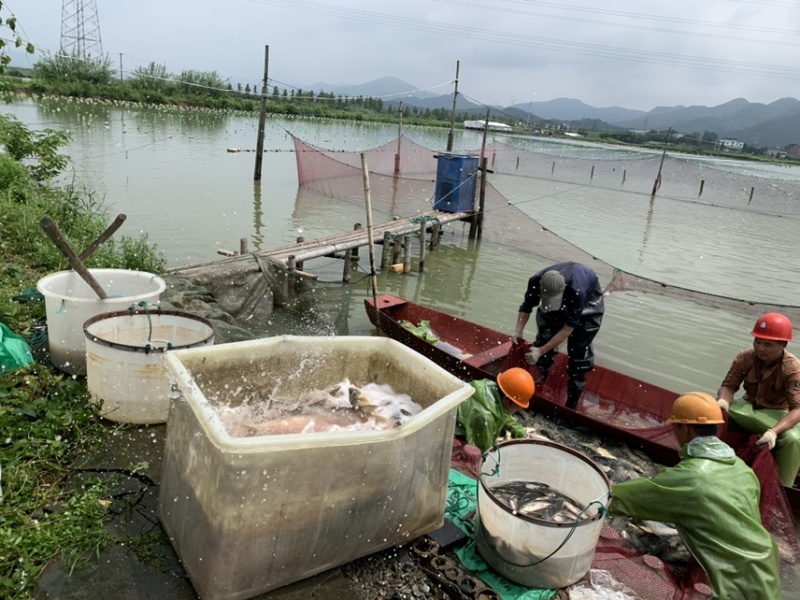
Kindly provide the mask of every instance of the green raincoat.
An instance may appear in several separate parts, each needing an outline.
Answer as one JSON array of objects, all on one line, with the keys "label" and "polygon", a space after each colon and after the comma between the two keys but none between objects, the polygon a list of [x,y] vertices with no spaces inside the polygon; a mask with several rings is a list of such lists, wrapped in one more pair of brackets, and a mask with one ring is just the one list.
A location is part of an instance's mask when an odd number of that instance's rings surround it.
[{"label": "green raincoat", "polygon": [[515,438],[520,438],[526,435],[526,429],[515,420],[513,416],[506,411],[503,405],[503,396],[496,383],[488,379],[472,381],[470,385],[476,390],[472,396],[460,404],[458,408],[455,435],[467,438],[467,442],[476,446],[484,453],[491,448],[497,439],[507,430]]},{"label": "green raincoat", "polygon": [[734,454],[734,450],[716,437],[700,437],[684,445],[680,450],[681,462],[674,467],[664,469],[652,478],[631,480],[612,486],[613,499],[608,510],[614,515],[625,515],[639,519],[655,520],[674,524],[687,547],[706,572],[714,592],[713,599],[735,600],[776,599],[781,597],[778,550],[771,536],[762,525],[759,513],[760,486],[754,472]]}]

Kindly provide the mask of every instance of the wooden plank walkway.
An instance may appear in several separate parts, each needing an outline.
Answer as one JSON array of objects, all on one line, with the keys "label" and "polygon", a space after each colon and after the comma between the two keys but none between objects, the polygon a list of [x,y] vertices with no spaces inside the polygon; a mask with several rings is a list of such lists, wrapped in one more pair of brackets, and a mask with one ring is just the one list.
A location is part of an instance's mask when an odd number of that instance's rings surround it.
[{"label": "wooden plank walkway", "polygon": [[[298,263],[315,258],[329,256],[368,245],[369,241],[367,229],[359,229],[349,232],[275,248],[203,262],[168,268],[167,272],[180,272],[238,261],[253,255],[260,257],[269,257],[288,266],[291,256]],[[387,234],[401,236],[420,231],[423,223],[426,228],[436,224],[442,225],[455,221],[473,218],[473,213],[453,213],[433,210],[411,217],[403,218],[379,225],[373,225],[373,238],[375,243],[382,243]]]}]

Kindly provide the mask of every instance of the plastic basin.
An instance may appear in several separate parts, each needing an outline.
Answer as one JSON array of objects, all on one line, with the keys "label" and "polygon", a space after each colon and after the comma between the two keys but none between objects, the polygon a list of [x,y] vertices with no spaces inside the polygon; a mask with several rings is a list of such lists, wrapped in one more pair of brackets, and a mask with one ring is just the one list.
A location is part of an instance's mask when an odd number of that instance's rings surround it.
[{"label": "plastic basin", "polygon": [[146,424],[165,423],[168,417],[170,384],[169,374],[163,363],[163,355],[169,351],[214,344],[214,329],[210,322],[204,318],[183,312],[142,309],[105,313],[89,318],[84,325],[87,386],[94,402],[101,404],[101,416],[119,422]]},{"label": "plastic basin", "polygon": [[[597,509],[609,503],[610,483],[599,467],[587,457],[567,447],[546,441],[524,439],[502,443],[485,455],[478,487],[478,530],[476,534],[476,547],[481,555],[493,569],[508,579],[524,586],[545,589],[561,589],[581,580],[590,568],[603,524],[603,514]],[[512,481],[524,481],[546,483],[553,489],[585,506],[590,505],[586,513],[590,518],[569,523],[559,523],[518,514],[495,496],[490,488]]]},{"label": "plastic basin", "polygon": [[62,370],[74,374],[85,375],[86,363],[83,326],[88,319],[98,314],[125,309],[142,301],[156,304],[166,287],[163,279],[151,273],[119,269],[89,269],[92,275],[106,292],[108,299],[101,300],[77,272],[71,270],[54,273],[39,280],[36,287],[45,298],[46,314],[48,330],[48,345],[53,365]]}]

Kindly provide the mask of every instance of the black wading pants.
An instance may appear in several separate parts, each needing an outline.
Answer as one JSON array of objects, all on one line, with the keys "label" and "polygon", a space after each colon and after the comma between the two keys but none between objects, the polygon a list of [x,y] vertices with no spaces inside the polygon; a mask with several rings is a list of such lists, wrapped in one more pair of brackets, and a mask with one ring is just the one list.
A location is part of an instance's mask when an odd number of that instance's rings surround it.
[{"label": "black wading pants", "polygon": [[[594,355],[592,343],[600,328],[604,312],[603,291],[599,291],[587,305],[582,314],[579,324],[573,331],[567,341],[568,366],[567,371],[569,379],[566,404],[567,408],[575,408],[585,386],[586,374],[592,370],[594,365]],[[537,309],[536,318],[538,330],[534,346],[541,347],[554,337],[565,325],[564,312],[560,310],[545,313]],[[543,377],[546,377],[555,359],[558,350],[553,350],[541,356],[536,366]]]}]

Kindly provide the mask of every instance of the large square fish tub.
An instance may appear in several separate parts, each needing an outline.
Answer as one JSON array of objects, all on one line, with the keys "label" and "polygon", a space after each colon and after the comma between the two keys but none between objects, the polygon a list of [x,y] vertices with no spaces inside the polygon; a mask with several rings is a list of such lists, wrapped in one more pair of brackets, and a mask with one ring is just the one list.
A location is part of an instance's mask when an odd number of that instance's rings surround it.
[{"label": "large square fish tub", "polygon": [[[247,599],[378,551],[407,542],[442,526],[457,407],[474,389],[401,343],[382,337],[279,337],[169,352],[164,361],[174,379],[159,503],[160,520],[202,600]],[[278,387],[282,395],[326,389],[344,379],[390,385],[396,392],[407,394],[424,409],[403,424],[391,430],[348,431],[233,437],[223,426],[219,411],[223,406],[239,404],[249,393],[265,399]]]}]

